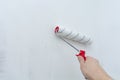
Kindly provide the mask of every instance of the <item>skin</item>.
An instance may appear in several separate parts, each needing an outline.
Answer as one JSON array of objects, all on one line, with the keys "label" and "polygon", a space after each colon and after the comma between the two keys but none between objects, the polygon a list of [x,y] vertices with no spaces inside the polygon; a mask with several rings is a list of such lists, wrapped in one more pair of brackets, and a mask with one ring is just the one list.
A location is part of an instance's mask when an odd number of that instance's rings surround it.
[{"label": "skin", "polygon": [[112,80],[112,79],[103,69],[100,65],[98,61],[99,60],[94,59],[96,58],[90,57],[91,56],[86,57],[86,61],[84,61],[84,60],[81,56],[77,56],[80,63],[80,68],[82,72],[86,79],[87,78],[89,80]]}]

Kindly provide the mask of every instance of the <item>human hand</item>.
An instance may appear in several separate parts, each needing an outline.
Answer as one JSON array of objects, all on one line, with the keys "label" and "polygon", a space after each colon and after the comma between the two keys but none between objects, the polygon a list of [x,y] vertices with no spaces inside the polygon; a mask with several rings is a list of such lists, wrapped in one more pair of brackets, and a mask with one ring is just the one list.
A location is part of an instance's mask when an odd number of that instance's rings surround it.
[{"label": "human hand", "polygon": [[86,57],[86,61],[84,61],[84,60],[81,56],[77,56],[80,63],[80,68],[82,72],[86,79],[87,78],[89,80],[112,80],[112,79],[103,69],[100,65],[98,61],[99,60],[94,59],[96,58],[90,57],[91,56]]}]

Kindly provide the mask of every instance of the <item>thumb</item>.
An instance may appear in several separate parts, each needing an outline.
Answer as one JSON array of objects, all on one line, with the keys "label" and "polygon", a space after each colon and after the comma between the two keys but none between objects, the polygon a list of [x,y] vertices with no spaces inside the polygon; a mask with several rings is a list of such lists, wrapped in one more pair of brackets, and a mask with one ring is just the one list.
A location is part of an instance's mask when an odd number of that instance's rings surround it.
[{"label": "thumb", "polygon": [[84,58],[81,56],[77,56],[80,63],[80,64],[84,64]]}]

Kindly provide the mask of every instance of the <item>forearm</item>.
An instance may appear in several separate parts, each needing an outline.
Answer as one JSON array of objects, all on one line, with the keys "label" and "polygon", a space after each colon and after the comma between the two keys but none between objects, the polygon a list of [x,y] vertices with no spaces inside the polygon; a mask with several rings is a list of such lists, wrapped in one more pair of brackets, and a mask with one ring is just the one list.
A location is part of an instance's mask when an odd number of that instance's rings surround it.
[{"label": "forearm", "polygon": [[89,72],[88,79],[89,80],[113,80],[102,68],[98,68],[100,69],[95,72],[97,73],[90,74]]}]

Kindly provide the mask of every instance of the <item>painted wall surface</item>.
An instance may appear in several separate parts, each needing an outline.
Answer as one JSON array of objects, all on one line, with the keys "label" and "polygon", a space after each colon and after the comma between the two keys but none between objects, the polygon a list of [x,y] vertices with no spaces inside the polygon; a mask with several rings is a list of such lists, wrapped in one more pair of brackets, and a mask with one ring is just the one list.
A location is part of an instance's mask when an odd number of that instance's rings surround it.
[{"label": "painted wall surface", "polygon": [[63,0],[1,0],[0,3],[0,34],[3,35],[3,32],[5,36],[0,36],[0,40],[1,38],[5,44],[3,46],[5,45],[5,49],[4,49],[6,56],[5,62],[6,66],[5,68],[4,75],[0,76],[1,78],[0,80],[56,80],[84,80],[84,78],[81,73],[79,67],[79,63],[75,55],[77,52],[66,44],[61,40],[55,36],[53,30],[56,25],[60,25],[64,26],[69,29],[85,34],[89,36],[93,39],[93,44],[88,46],[83,45],[76,43],[70,42],[73,43],[77,48],[81,49],[85,49],[88,55],[92,56],[98,59],[103,67],[114,79],[119,80],[120,78],[119,73],[120,75],[120,41],[120,9],[119,0]]}]

